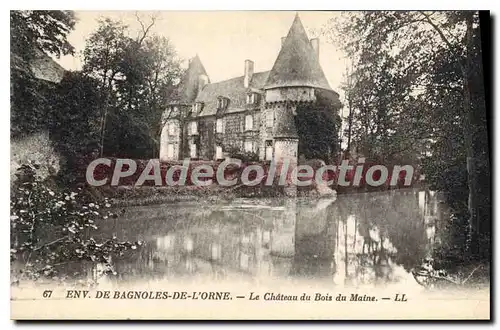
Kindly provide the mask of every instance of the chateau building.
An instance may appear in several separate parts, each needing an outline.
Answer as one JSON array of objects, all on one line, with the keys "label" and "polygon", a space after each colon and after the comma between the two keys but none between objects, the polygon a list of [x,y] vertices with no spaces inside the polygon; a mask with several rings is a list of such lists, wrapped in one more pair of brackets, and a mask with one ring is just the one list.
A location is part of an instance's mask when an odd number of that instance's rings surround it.
[{"label": "chateau building", "polygon": [[338,112],[341,106],[338,94],[331,89],[319,62],[319,39],[309,39],[298,15],[296,15],[287,36],[282,38],[280,51],[271,70],[263,72],[254,72],[254,63],[250,60],[245,60],[243,76],[215,83],[211,82],[198,55],[190,60],[189,66],[171,102],[162,116],[162,125],[160,153],[160,161],[169,161],[187,158],[209,160],[220,160],[238,153],[250,153],[262,160],[273,160],[280,161],[287,159],[296,162],[299,155],[300,136],[296,123],[299,108],[307,108],[307,111],[325,111],[320,109]]}]

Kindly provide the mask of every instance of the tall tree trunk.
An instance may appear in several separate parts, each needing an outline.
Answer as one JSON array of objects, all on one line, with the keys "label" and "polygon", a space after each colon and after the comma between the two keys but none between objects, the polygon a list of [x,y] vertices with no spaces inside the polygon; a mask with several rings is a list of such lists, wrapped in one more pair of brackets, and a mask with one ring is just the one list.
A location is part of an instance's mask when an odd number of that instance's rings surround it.
[{"label": "tall tree trunk", "polygon": [[478,215],[477,184],[478,180],[477,176],[476,163],[477,160],[474,156],[474,145],[473,141],[476,128],[476,118],[471,106],[472,100],[471,89],[474,83],[472,70],[474,54],[473,27],[473,12],[467,12],[466,17],[466,33],[465,37],[466,55],[464,68],[463,72],[464,76],[464,103],[463,107],[465,123],[464,128],[465,142],[467,161],[468,184],[469,194],[468,200],[469,222],[469,238],[467,248],[473,257],[479,253],[479,232]]},{"label": "tall tree trunk", "polygon": [[[469,193],[468,204],[468,211],[469,215],[468,224],[468,238],[466,244],[466,249],[471,257],[480,257],[485,243],[482,239],[483,233],[485,226],[480,222],[488,220],[482,218],[490,215],[483,213],[484,207],[481,200],[487,197],[489,203],[489,195],[485,195],[480,190],[479,180],[481,175],[489,175],[489,164],[486,171],[478,166],[479,159],[483,160],[484,156],[481,150],[477,150],[477,137],[481,131],[487,129],[481,119],[482,113],[472,111],[473,91],[477,93],[476,83],[473,68],[475,58],[473,24],[475,12],[471,11],[466,11],[465,16],[466,32],[464,40],[466,50],[465,63],[460,65],[463,77],[463,112],[462,116],[467,160],[467,180]],[[428,14],[421,12],[428,22],[436,31],[452,51],[453,47],[440,28],[433,22]],[[482,141],[482,143],[487,143],[487,141]],[[481,217],[479,214],[481,210]]]},{"label": "tall tree trunk", "polygon": [[107,113],[108,107],[108,92],[106,88],[106,71],[104,71],[103,78],[103,85],[102,90],[104,93],[103,108],[103,113],[101,117],[100,139],[100,157],[103,157],[104,143],[105,130]]},{"label": "tall tree trunk", "polygon": [[469,142],[468,157],[469,208],[470,218],[469,226],[471,238],[470,247],[471,256],[481,259],[488,259],[490,250],[491,220],[490,172],[489,153],[489,144],[487,130],[487,122],[485,100],[484,96],[482,58],[480,28],[473,26],[476,13],[470,12],[466,15],[467,38],[466,36],[467,54],[466,61],[468,90],[469,88],[470,107],[466,119],[469,125],[467,131],[470,138]]}]

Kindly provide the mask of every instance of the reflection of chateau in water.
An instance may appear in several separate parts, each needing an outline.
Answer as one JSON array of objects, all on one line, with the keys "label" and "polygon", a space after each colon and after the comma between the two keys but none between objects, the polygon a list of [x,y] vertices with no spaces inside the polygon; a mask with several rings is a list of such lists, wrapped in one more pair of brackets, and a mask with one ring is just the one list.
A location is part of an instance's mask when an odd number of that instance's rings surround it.
[{"label": "reflection of chateau in water", "polygon": [[297,278],[341,284],[374,284],[400,281],[409,275],[408,270],[422,262],[434,242],[439,222],[444,216],[437,195],[415,190],[394,191],[340,196],[336,201],[324,200],[307,201],[291,199],[273,203],[252,200],[203,208],[190,205],[174,205],[143,208],[130,208],[126,213],[126,219],[109,226],[107,230],[128,239],[142,239],[146,241],[145,246],[129,257],[114,262],[120,280],[134,280],[203,277],[215,280],[229,279],[234,280],[243,279],[256,280]]}]

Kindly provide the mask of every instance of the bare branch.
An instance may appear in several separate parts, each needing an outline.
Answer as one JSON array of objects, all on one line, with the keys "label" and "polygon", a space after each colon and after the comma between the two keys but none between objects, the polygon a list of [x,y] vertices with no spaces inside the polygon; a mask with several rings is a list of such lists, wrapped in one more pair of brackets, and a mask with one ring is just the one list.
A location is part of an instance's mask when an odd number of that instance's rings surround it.
[{"label": "bare branch", "polygon": [[156,21],[157,17],[156,15],[152,15],[151,18],[151,23],[146,27],[145,25],[140,18],[137,11],[136,10],[135,15],[137,20],[141,26],[142,32],[142,36],[140,36],[138,40],[138,44],[141,45],[144,40],[147,36],[150,30],[154,25]]},{"label": "bare branch", "polygon": [[52,245],[69,237],[69,235],[66,235],[48,243],[44,244],[43,245],[38,247],[33,250],[33,251],[37,251],[48,246]]},{"label": "bare branch", "polygon": [[[423,11],[419,12],[425,17],[425,21],[430,24],[433,28],[438,34],[444,43],[446,44],[450,51],[454,52],[454,49],[451,43],[448,39],[444,34],[444,33],[440,27],[432,21],[431,16]],[[459,60],[458,63],[463,73],[465,70],[462,64],[461,64]]]},{"label": "bare branch", "polygon": [[471,278],[475,271],[479,269],[479,268],[483,266],[481,264],[477,266],[469,275],[462,283],[463,284],[464,284]]}]

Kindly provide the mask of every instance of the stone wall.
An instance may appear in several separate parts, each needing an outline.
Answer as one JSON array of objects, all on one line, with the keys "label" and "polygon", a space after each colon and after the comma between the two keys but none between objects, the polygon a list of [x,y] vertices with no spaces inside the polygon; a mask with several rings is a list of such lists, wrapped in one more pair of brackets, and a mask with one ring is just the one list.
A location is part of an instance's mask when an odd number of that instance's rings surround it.
[{"label": "stone wall", "polygon": [[245,115],[244,111],[239,113],[229,114],[222,118],[223,122],[223,133],[218,134],[219,137],[218,142],[222,144],[224,152],[233,148],[243,149],[243,137],[245,121]]},{"label": "stone wall", "polygon": [[[261,119],[260,110],[254,110],[252,111],[248,111],[228,114],[222,117],[223,123],[223,133],[217,133],[217,144],[222,146],[223,152],[227,152],[233,149],[237,149],[243,152],[245,151],[245,141],[251,141],[253,145],[252,151],[258,154],[260,146],[259,134],[261,125]],[[253,119],[253,125],[252,130],[246,130],[245,125],[246,115],[251,115]]]}]

